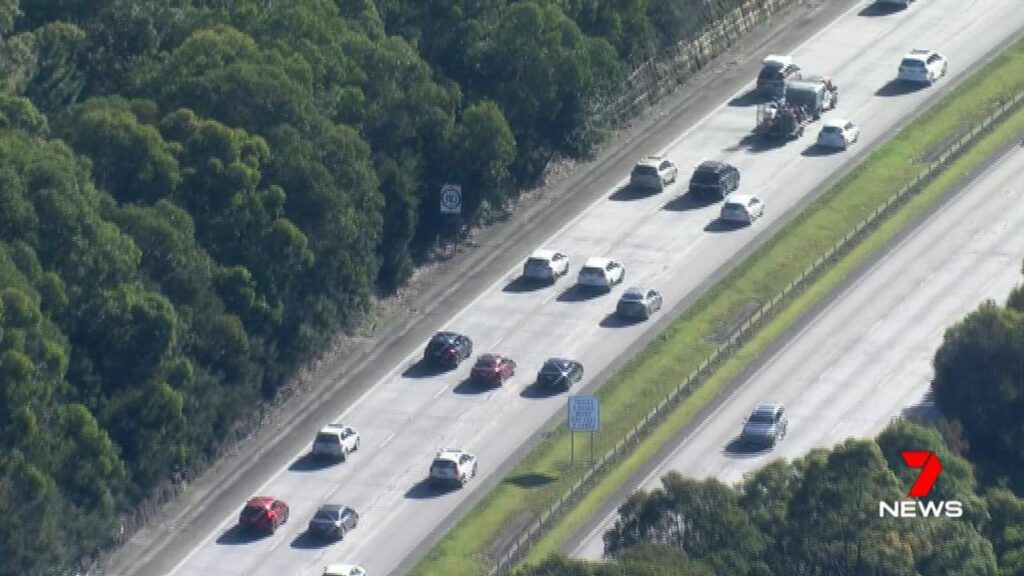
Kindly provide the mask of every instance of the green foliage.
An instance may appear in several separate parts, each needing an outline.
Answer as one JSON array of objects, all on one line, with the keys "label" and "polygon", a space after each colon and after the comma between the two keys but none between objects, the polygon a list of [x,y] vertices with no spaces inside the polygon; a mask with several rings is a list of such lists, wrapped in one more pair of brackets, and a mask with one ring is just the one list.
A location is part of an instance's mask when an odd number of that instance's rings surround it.
[{"label": "green foliage", "polygon": [[[464,223],[477,222],[484,206],[503,206],[557,155],[587,155],[598,140],[592,112],[621,87],[626,70],[676,34],[659,22],[652,0],[482,0],[324,0],[204,2],[138,2],[134,0],[0,0],[0,376],[0,515],[0,541],[11,544],[0,557],[0,576],[62,570],[110,542],[115,521],[159,484],[190,473],[217,450],[237,422],[277,391],[303,361],[320,352],[337,330],[355,328],[370,314],[376,296],[398,290],[435,245],[442,230],[437,194],[442,183],[459,182],[466,193]],[[694,574],[747,566],[746,560],[720,547],[697,551],[699,561],[661,550]],[[717,0],[685,24],[691,36],[739,0]],[[655,563],[626,551],[619,562],[630,574],[663,574]],[[749,530],[763,521],[761,508],[747,519],[737,512],[735,530]],[[706,516],[695,515],[696,525],[710,531]]]},{"label": "green foliage", "polygon": [[[819,574],[935,576],[957,575],[996,576],[996,557],[1014,563],[1020,544],[1020,514],[1024,507],[1009,491],[990,492],[987,505],[975,492],[971,464],[952,455],[936,430],[909,423],[897,423],[884,430],[877,442],[849,440],[828,450],[818,449],[793,462],[776,461],[748,476],[734,489],[715,480],[691,480],[672,472],[662,479],[662,488],[635,494],[619,509],[620,518],[605,536],[605,552],[617,561],[609,565],[555,559],[521,571],[524,576],[590,574],[709,574],[736,576],[788,576],[794,574]],[[905,478],[905,463],[888,456],[906,441],[908,447],[937,450],[952,477],[938,490],[948,497],[963,500],[967,515],[964,519],[934,518],[898,519],[878,518],[878,501],[902,500],[914,477]],[[990,523],[985,508],[994,508]]]},{"label": "green foliage", "polygon": [[936,402],[945,415],[958,420],[962,424],[972,459],[978,462],[983,473],[994,478],[1005,477],[1018,487],[1024,480],[1024,430],[1019,426],[1020,415],[1024,409],[1024,346],[1024,313],[987,302],[948,330],[934,360],[935,376],[932,385]]}]

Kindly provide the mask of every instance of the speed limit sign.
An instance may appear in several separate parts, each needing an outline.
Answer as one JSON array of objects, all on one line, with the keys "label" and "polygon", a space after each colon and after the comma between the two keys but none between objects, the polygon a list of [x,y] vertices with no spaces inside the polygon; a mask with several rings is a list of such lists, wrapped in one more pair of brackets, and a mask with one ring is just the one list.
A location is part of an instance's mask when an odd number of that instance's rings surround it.
[{"label": "speed limit sign", "polygon": [[441,189],[440,202],[441,214],[460,214],[462,207],[462,187],[458,184],[444,184]]}]

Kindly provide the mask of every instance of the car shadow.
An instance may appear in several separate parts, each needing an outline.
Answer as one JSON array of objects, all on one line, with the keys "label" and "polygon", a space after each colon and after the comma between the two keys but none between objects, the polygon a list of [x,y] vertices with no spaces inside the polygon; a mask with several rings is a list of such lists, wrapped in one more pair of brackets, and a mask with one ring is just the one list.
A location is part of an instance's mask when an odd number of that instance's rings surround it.
[{"label": "car shadow", "polygon": [[893,79],[875,91],[875,96],[890,97],[899,96],[913,93],[923,89],[928,86],[923,83],[918,83],[908,82],[897,79]]},{"label": "car shadow", "polygon": [[803,157],[822,157],[835,155],[843,151],[842,149],[825,147],[817,144],[813,144],[800,153]]},{"label": "car shadow", "polygon": [[477,383],[470,378],[465,378],[453,388],[453,394],[472,395],[490,392],[501,387],[501,385]]},{"label": "car shadow", "polygon": [[408,490],[405,495],[406,499],[422,500],[438,497],[454,492],[458,489],[455,485],[450,486],[435,484],[428,479],[423,479]]},{"label": "car shadow", "polygon": [[559,302],[581,302],[591,300],[607,294],[608,292],[596,289],[585,288],[575,284],[562,292],[556,299]]},{"label": "car shadow", "polygon": [[750,225],[736,222],[725,221],[721,219],[715,219],[708,223],[703,229],[707,232],[718,233],[731,232],[745,228]]},{"label": "car shadow", "polygon": [[245,529],[237,525],[234,525],[226,531],[216,540],[217,544],[224,545],[238,545],[251,543],[262,539],[268,536],[268,534]]},{"label": "car shadow", "polygon": [[546,474],[532,473],[528,473],[509,477],[502,482],[522,488],[534,488],[550,484],[556,481],[556,477]]},{"label": "car shadow", "polygon": [[298,458],[289,466],[289,470],[295,472],[313,472],[325,469],[333,466],[341,462],[341,459],[336,459],[320,456],[315,456],[310,453],[306,453]]},{"label": "car shadow", "polygon": [[322,548],[334,543],[334,539],[315,536],[307,530],[301,533],[290,542],[290,547],[296,549],[313,549]]},{"label": "car shadow", "polygon": [[549,287],[553,284],[527,278],[523,276],[518,276],[505,285],[502,292],[513,293],[523,293],[536,291],[543,288]]},{"label": "car shadow", "polygon": [[420,360],[406,368],[402,373],[402,377],[415,379],[432,377],[440,374],[448,370],[441,367],[432,365],[421,359]]},{"label": "car shadow", "polygon": [[760,94],[755,90],[751,90],[737,97],[735,97],[728,102],[728,106],[733,107],[747,107],[768,101],[768,98]]},{"label": "car shadow", "polygon": [[700,209],[714,204],[722,200],[711,196],[698,196],[691,193],[688,193],[678,196],[666,203],[661,209],[671,211],[684,211]]},{"label": "car shadow", "polygon": [[568,392],[570,390],[543,385],[535,382],[523,389],[520,393],[520,397],[532,399],[542,399],[557,396]]},{"label": "car shadow", "polygon": [[608,314],[599,322],[599,326],[606,328],[621,328],[635,325],[642,322],[642,320],[637,318],[625,318],[613,312]]},{"label": "car shadow", "polygon": [[795,139],[780,137],[770,137],[752,133],[745,136],[740,140],[738,146],[734,149],[744,149],[752,153],[756,153],[778,149]]},{"label": "car shadow", "polygon": [[731,458],[739,459],[752,458],[764,455],[773,451],[770,447],[759,448],[742,441],[738,435],[728,443],[723,450],[723,454]]},{"label": "car shadow", "polygon": [[890,15],[904,10],[908,7],[886,3],[874,2],[858,12],[858,16],[867,17],[876,17]]},{"label": "car shadow", "polygon": [[659,194],[661,191],[651,188],[640,188],[627,184],[618,188],[610,195],[610,199],[616,201],[629,201],[647,198]]}]

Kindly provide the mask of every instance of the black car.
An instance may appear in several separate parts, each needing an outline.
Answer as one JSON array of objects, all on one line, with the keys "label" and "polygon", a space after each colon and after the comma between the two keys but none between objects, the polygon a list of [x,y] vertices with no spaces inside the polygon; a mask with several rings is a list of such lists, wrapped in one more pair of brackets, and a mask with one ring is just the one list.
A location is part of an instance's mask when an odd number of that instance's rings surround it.
[{"label": "black car", "polygon": [[568,389],[575,383],[581,381],[584,373],[582,364],[573,360],[562,358],[551,358],[546,361],[540,370],[537,376],[537,382],[543,386]]},{"label": "black car", "polygon": [[700,197],[708,197],[716,199],[722,199],[738,188],[740,181],[740,172],[736,167],[721,161],[705,161],[697,166],[690,180],[689,187],[690,193]]},{"label": "black car", "polygon": [[437,332],[427,344],[424,354],[424,360],[427,364],[443,366],[449,368],[456,368],[461,361],[472,356],[473,346],[472,340],[467,336],[452,332]]},{"label": "black car", "polygon": [[359,519],[358,513],[350,507],[338,504],[328,504],[320,507],[309,523],[308,530],[311,535],[326,538],[343,539],[347,533],[357,527]]}]

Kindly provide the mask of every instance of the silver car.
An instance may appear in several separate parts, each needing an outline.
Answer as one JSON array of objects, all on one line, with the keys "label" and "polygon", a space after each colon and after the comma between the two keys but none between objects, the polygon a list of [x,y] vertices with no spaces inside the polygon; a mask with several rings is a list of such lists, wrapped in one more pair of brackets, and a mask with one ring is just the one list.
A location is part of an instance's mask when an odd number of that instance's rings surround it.
[{"label": "silver car", "polygon": [[740,440],[744,443],[750,445],[773,447],[786,436],[788,425],[788,419],[785,413],[785,408],[782,403],[775,402],[759,404],[744,422]]},{"label": "silver car", "polygon": [[662,305],[662,296],[658,291],[651,289],[632,287],[626,290],[620,298],[616,308],[616,313],[625,318],[641,319],[645,320],[649,318],[652,314],[660,309]]}]

